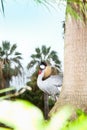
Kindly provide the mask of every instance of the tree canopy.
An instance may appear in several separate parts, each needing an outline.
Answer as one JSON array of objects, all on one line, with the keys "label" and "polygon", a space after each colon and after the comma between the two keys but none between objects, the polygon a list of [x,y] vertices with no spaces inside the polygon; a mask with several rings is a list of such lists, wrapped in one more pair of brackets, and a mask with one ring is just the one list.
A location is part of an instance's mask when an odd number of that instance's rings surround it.
[{"label": "tree canopy", "polygon": [[21,64],[22,56],[21,58],[21,53],[17,51],[16,52],[17,46],[16,44],[11,45],[10,42],[6,41],[3,41],[2,44],[2,46],[0,46],[0,63],[2,64],[1,69],[2,74],[0,78],[1,78],[2,82],[3,80],[7,82],[8,80],[8,85],[4,86],[5,87],[10,87],[8,86],[9,84],[10,79],[11,80],[13,76],[18,76],[20,74],[21,75],[22,74],[22,70],[23,68]]}]

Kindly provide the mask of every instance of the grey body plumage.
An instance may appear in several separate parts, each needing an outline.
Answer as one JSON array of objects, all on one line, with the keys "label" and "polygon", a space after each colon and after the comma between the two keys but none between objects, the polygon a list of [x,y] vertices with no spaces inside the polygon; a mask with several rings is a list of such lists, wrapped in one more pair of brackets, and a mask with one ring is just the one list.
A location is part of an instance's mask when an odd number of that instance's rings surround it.
[{"label": "grey body plumage", "polygon": [[52,75],[47,78],[48,79],[43,80],[44,74],[44,70],[42,70],[42,73],[38,75],[37,82],[38,87],[44,92],[48,94],[49,95],[56,96],[54,95],[59,95],[60,93],[62,84],[63,76],[61,73],[57,75]]}]

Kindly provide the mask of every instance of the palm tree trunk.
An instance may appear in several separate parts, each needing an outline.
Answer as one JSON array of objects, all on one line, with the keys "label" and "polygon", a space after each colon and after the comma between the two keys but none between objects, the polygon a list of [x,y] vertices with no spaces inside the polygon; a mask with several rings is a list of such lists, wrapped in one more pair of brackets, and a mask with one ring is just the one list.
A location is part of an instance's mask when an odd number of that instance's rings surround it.
[{"label": "palm tree trunk", "polygon": [[10,86],[10,79],[8,78],[6,78],[6,84],[5,88],[9,88]]},{"label": "palm tree trunk", "polygon": [[3,69],[2,71],[3,67],[3,61],[0,60],[0,89],[4,89],[5,85],[5,80],[3,74]]},{"label": "palm tree trunk", "polygon": [[[6,84],[5,88],[9,88],[10,86],[10,82],[9,78],[6,78]],[[9,91],[4,94],[8,95],[11,94],[11,91]],[[10,99],[10,98],[9,97],[9,99]]]},{"label": "palm tree trunk", "polygon": [[87,24],[84,24],[81,20],[77,20],[69,15],[69,16],[66,22],[65,42],[64,61],[64,74],[63,85],[61,93],[58,100],[52,110],[51,110],[49,115],[50,115],[55,112],[62,106],[67,105],[65,104],[70,104],[74,106],[76,107],[74,108],[80,108],[84,110],[85,111],[87,111]]}]

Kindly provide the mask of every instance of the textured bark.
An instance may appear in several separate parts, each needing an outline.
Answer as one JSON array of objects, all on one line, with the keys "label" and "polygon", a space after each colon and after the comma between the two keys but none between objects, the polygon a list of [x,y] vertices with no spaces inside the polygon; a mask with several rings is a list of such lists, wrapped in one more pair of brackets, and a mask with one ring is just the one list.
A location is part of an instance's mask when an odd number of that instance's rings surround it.
[{"label": "textured bark", "polygon": [[0,89],[4,89],[5,87],[5,79],[4,78],[2,68],[3,70],[3,61],[0,61]]},{"label": "textured bark", "polygon": [[75,106],[76,108],[80,108],[86,111],[87,109],[87,24],[85,24],[81,21],[80,20],[78,21],[70,16],[69,16],[66,22],[65,42],[64,59],[64,74],[63,85],[61,93],[59,98],[52,110],[51,110],[49,115],[50,115],[55,112],[62,106],[66,105],[67,104]]}]

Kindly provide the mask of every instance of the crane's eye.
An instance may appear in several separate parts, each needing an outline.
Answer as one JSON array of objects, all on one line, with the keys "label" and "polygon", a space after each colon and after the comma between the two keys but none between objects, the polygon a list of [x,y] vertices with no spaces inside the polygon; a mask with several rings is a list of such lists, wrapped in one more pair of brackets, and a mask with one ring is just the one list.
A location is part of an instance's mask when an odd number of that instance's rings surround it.
[{"label": "crane's eye", "polygon": [[41,70],[45,69],[46,66],[44,65],[40,65],[40,69],[43,69]]}]

